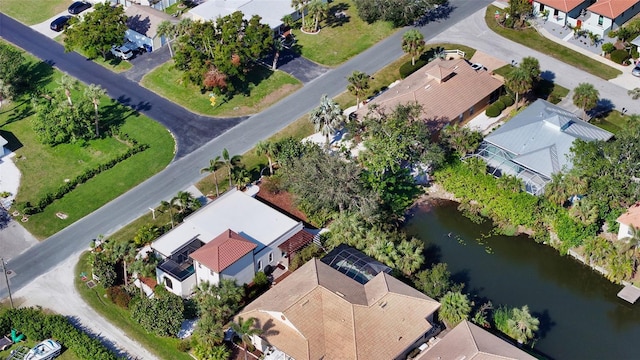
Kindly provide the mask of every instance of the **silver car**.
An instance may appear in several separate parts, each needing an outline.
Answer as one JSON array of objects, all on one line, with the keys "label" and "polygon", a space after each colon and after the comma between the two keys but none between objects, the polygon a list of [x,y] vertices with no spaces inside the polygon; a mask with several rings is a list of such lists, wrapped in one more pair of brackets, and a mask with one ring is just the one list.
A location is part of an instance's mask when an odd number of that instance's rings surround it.
[{"label": "silver car", "polygon": [[637,76],[635,77],[640,77],[640,63],[636,63],[636,64],[632,71],[632,75]]},{"label": "silver car", "polygon": [[133,57],[133,51],[127,47],[124,46],[116,47],[115,46],[111,48],[111,53],[116,57],[125,60],[127,60]]}]

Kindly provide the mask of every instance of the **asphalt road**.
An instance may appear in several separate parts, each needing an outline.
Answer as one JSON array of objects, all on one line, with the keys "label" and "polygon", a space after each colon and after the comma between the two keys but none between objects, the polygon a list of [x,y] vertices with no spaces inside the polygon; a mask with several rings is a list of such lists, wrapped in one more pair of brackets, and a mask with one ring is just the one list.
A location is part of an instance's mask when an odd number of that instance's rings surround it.
[{"label": "asphalt road", "polygon": [[194,114],[130,80],[124,74],[116,74],[74,52],[64,53],[64,47],[51,39],[1,13],[0,14],[0,37],[18,46],[49,64],[87,84],[92,83],[101,85],[108,93],[110,97],[146,115],[163,124],[173,135],[177,143],[177,149],[176,158],[180,158],[190,153],[245,119],[247,117],[227,118],[213,118]]},{"label": "asphalt road", "polygon": [[[165,200],[202,178],[199,169],[206,166],[210,158],[219,155],[225,147],[233,154],[241,154],[252,148],[255,143],[276,133],[317,105],[323,93],[333,97],[346,90],[347,76],[356,70],[371,74],[385,66],[402,55],[401,44],[403,29],[339,67],[329,71],[307,84],[303,88],[264,111],[245,120],[215,120],[198,117],[144,89],[121,76],[111,73],[74,53],[63,53],[59,45],[34,31],[0,14],[0,36],[87,83],[98,83],[109,91],[110,96],[136,107],[140,111],[164,124],[177,136],[180,149],[176,160],[161,172],[46,240],[34,246],[9,262],[8,267],[14,274],[11,279],[11,287],[14,291],[21,288],[66,259],[88,248],[89,240],[99,235],[112,233]],[[420,29],[428,40],[489,4],[492,0],[451,0],[453,9],[448,18],[430,22]],[[0,280],[0,298],[8,295],[6,286]]]}]

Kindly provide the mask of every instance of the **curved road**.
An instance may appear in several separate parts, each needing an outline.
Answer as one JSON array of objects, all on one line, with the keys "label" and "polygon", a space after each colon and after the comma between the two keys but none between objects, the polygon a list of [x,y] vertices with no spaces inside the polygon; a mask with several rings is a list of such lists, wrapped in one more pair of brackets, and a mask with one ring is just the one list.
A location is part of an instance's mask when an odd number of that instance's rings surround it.
[{"label": "curved road", "polygon": [[[138,110],[164,124],[178,137],[179,149],[177,159],[164,170],[82,219],[9,261],[8,267],[14,274],[11,279],[11,286],[14,291],[24,286],[66,259],[88,248],[89,240],[100,234],[111,234],[157,205],[162,200],[167,199],[202,178],[199,169],[207,165],[209,160],[226,148],[233,154],[241,154],[252,148],[257,141],[269,137],[306,113],[316,105],[323,94],[334,96],[344,91],[347,84],[346,77],[355,70],[373,73],[403,55],[400,45],[403,31],[399,31],[341,66],[328,72],[307,84],[303,88],[266,110],[245,120],[219,120],[197,116],[141,87],[119,75],[114,74],[74,53],[64,53],[61,46],[0,13],[0,36],[46,61],[50,61],[57,68],[79,78],[83,82],[100,84],[109,91],[110,95],[122,102],[135,106]],[[453,10],[448,19],[432,22],[421,28],[427,40],[489,4],[491,0],[451,0]],[[0,284],[0,297],[6,297],[8,293],[5,285]]]}]

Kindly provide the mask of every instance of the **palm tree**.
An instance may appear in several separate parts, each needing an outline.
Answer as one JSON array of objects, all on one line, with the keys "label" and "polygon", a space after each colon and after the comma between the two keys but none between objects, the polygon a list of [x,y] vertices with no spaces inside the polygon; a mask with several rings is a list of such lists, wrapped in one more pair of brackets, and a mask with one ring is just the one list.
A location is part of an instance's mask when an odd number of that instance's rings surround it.
[{"label": "palm tree", "polygon": [[61,78],[57,81],[60,86],[64,92],[70,106],[74,106],[73,105],[71,97],[71,90],[75,89],[77,86],[78,82],[67,74],[63,74]]},{"label": "palm tree", "polygon": [[319,21],[325,17],[328,10],[328,5],[326,1],[320,0],[312,0],[309,4],[309,9],[308,11],[310,16],[313,16],[314,20],[314,25],[313,32],[317,32],[319,29]]},{"label": "palm tree", "polygon": [[106,95],[106,91],[99,85],[94,84],[90,84],[84,91],[85,97],[89,99],[94,106],[95,122],[95,126],[96,136],[99,137],[99,110],[100,98]]},{"label": "palm tree", "polygon": [[521,191],[522,187],[522,182],[523,181],[512,175],[507,174],[503,174],[500,178],[497,179],[498,186],[502,189],[516,193]]},{"label": "palm tree", "polygon": [[507,324],[511,336],[521,344],[525,343],[534,338],[534,332],[538,330],[539,326],[539,320],[530,314],[527,304],[520,308],[512,308],[510,319],[508,319]]},{"label": "palm tree", "polygon": [[559,205],[563,205],[569,198],[569,196],[563,176],[561,173],[553,173],[550,181],[545,187],[544,195],[550,202]]},{"label": "palm tree", "polygon": [[228,170],[229,189],[231,189],[233,185],[232,182],[232,170],[240,163],[241,157],[242,156],[238,155],[230,156],[229,151],[225,148],[224,147],[222,154],[223,161],[226,166],[227,166]]},{"label": "palm tree", "polygon": [[510,90],[516,94],[515,102],[517,110],[519,107],[519,95],[528,92],[532,87],[532,79],[528,70],[520,67],[516,67],[511,70],[507,75],[505,79],[505,84]]},{"label": "palm tree", "polygon": [[468,319],[471,309],[471,303],[466,294],[464,294],[459,291],[453,292],[449,291],[441,298],[441,306],[439,310],[439,318],[444,321],[447,326],[452,328],[462,321]]},{"label": "palm tree", "polygon": [[532,83],[535,84],[539,80],[541,72],[539,62],[536,58],[529,56],[523,58],[518,67],[525,69],[524,70],[528,73],[532,80]]},{"label": "palm tree", "polygon": [[272,65],[272,70],[275,71],[277,67],[277,64],[280,54],[284,47],[283,42],[281,39],[277,39],[273,41],[274,53],[274,57]]},{"label": "palm tree", "polygon": [[270,175],[273,175],[273,158],[276,146],[277,145],[273,142],[267,140],[265,141],[259,141],[255,146],[255,151],[258,156],[266,155],[270,171]]},{"label": "palm tree", "polygon": [[200,172],[202,173],[207,172],[209,172],[213,174],[216,191],[216,197],[220,196],[219,195],[219,188],[217,176],[217,170],[221,169],[225,164],[224,162],[220,160],[221,158],[220,156],[216,156],[216,158],[212,159],[210,159],[210,163],[208,167],[204,168],[202,168]]},{"label": "palm tree", "polygon": [[173,214],[174,198],[170,202],[166,201],[161,201],[161,211],[164,211],[169,210],[170,214],[171,227],[173,230],[174,226],[174,218]]},{"label": "palm tree", "polygon": [[421,32],[416,29],[411,29],[403,34],[402,43],[402,48],[404,52],[410,54],[412,57],[412,65],[415,65],[415,57],[423,53],[425,49],[425,45],[424,36]]},{"label": "palm tree", "polygon": [[628,95],[634,100],[638,100],[636,99],[640,98],[640,87],[637,87],[631,90],[628,90]]},{"label": "palm tree", "polygon": [[167,44],[169,48],[170,53],[170,57],[173,58],[173,53],[171,43],[176,35],[177,33],[177,28],[174,24],[167,20],[163,20],[158,26],[156,31],[157,35],[163,37],[167,38]]},{"label": "palm tree", "polygon": [[574,90],[573,99],[573,103],[579,108],[583,110],[583,120],[587,121],[587,110],[594,108],[597,104],[599,97],[599,92],[592,84],[586,83],[580,83]]},{"label": "palm tree", "polygon": [[310,120],[314,125],[315,131],[320,133],[325,136],[327,147],[329,144],[329,136],[335,134],[336,128],[342,124],[344,120],[344,116],[341,107],[324,93],[321,99],[320,105],[312,110],[310,113]]},{"label": "palm tree", "polygon": [[402,241],[397,245],[397,249],[399,256],[395,263],[397,269],[401,271],[408,277],[412,275],[416,271],[423,265],[425,259],[423,254],[424,248],[424,243],[413,237],[411,240],[406,240]]},{"label": "palm tree", "polygon": [[231,327],[235,333],[239,336],[243,344],[245,356],[243,357],[247,360],[247,350],[249,346],[253,347],[251,340],[252,335],[258,335],[262,333],[262,330],[253,326],[257,318],[249,318],[244,321],[242,317],[238,317],[238,322],[232,322]]},{"label": "palm tree", "polygon": [[305,25],[305,13],[308,2],[308,0],[292,0],[291,5],[294,9],[300,13],[302,18],[302,26],[304,29]]},{"label": "palm tree", "polygon": [[358,71],[354,71],[347,79],[349,83],[347,88],[350,93],[356,96],[357,109],[359,109],[360,103],[360,97],[365,95],[367,90],[369,89],[369,81],[371,77],[367,74],[363,72]]}]

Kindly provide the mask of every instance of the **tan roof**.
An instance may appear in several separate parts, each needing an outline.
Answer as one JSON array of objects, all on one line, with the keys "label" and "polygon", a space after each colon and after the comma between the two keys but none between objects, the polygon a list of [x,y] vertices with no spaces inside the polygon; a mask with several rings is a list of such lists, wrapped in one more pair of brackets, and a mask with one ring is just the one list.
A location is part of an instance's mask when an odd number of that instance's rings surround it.
[{"label": "tan roof", "polygon": [[264,330],[262,337],[272,345],[296,359],[391,359],[402,352],[432,327],[427,320],[441,305],[434,300],[387,274],[382,272],[367,283],[363,285],[314,258],[246,307],[239,315],[244,318],[255,317]]},{"label": "tan roof", "polygon": [[597,14],[602,15],[613,20],[619,16],[624,12],[640,2],[639,0],[599,0],[594,4],[587,8],[590,11]]},{"label": "tan roof", "polygon": [[583,3],[587,0],[536,0],[540,3],[550,7],[554,9],[557,9],[564,12],[568,12],[572,10]]},{"label": "tan roof", "polygon": [[229,229],[224,232],[194,252],[190,254],[190,257],[212,270],[219,273],[250,252],[258,245],[246,239],[232,230]]},{"label": "tan roof", "polygon": [[145,6],[134,4],[132,4],[125,9],[125,14],[128,18],[127,23],[128,27],[133,30],[152,39],[156,37],[158,24],[166,20],[176,24],[179,20],[164,12],[153,8],[149,6]]},{"label": "tan roof", "polygon": [[624,214],[617,218],[617,222],[630,226],[632,226],[636,228],[640,228],[640,203],[636,203],[629,208]]},{"label": "tan roof", "polygon": [[423,106],[423,114],[425,119],[443,118],[453,120],[504,84],[485,70],[474,71],[465,59],[445,60],[438,59],[433,61],[409,76],[398,84],[383,93],[357,111],[358,115],[362,116],[366,114],[370,104],[376,104],[390,110],[400,104],[417,103]]},{"label": "tan roof", "polygon": [[509,343],[468,321],[464,321],[459,324],[434,345],[430,347],[415,360],[453,360],[457,359],[478,360],[533,360],[537,359]]}]

